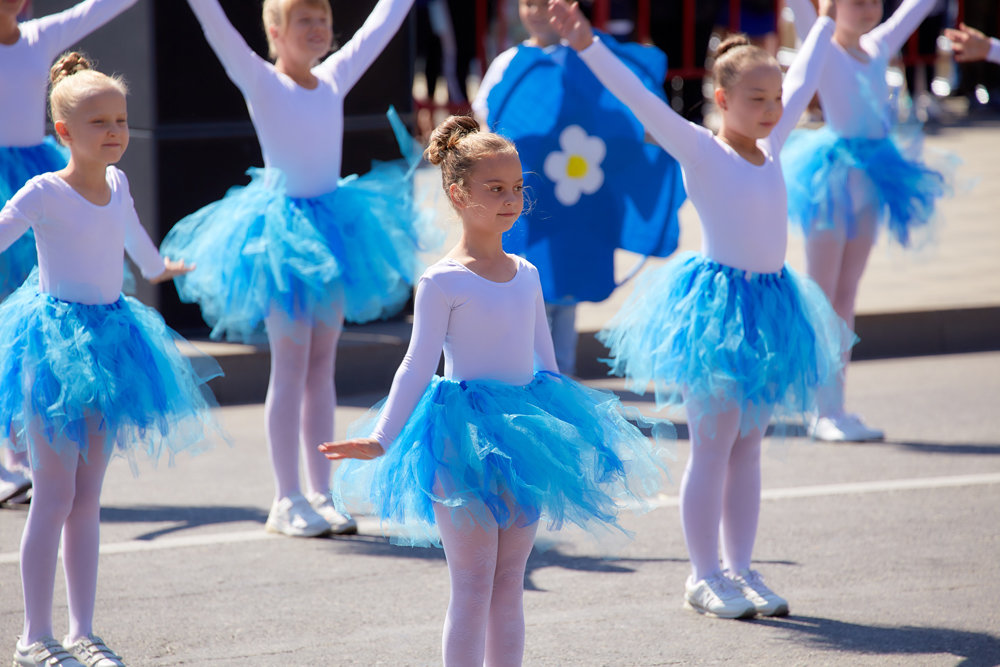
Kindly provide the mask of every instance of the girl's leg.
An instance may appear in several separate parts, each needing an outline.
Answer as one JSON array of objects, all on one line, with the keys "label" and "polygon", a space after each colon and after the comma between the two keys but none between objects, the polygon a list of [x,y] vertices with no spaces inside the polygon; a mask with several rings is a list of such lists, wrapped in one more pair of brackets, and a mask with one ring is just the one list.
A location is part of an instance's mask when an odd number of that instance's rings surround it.
[{"label": "girl's leg", "polygon": [[[829,301],[833,304],[840,279],[841,269],[847,240],[842,230],[822,230],[811,233],[806,239],[805,245],[808,274],[821,288]],[[833,418],[842,414],[844,405],[843,386],[842,376],[836,384],[825,388],[819,393],[819,417]]]},{"label": "girl's leg", "polygon": [[524,527],[515,526],[499,531],[498,544],[498,555],[494,579],[486,636],[486,667],[516,667],[522,664],[524,646],[525,630],[523,603],[524,578],[527,561],[533,545],[537,527],[536,522]]},{"label": "girl's leg", "polygon": [[75,481],[76,490],[71,511],[63,528],[63,560],[66,579],[69,614],[68,644],[92,633],[98,570],[100,515],[100,495],[108,463],[104,450],[104,437],[93,429],[90,435],[87,461],[80,460],[77,466]]},{"label": "girl's leg", "polygon": [[299,442],[300,420],[309,360],[311,336],[310,327],[307,323],[293,320],[283,313],[274,311],[267,319],[266,324],[270,343],[271,359],[270,377],[265,404],[265,420],[273,470],[275,478],[277,499],[286,498],[300,493],[298,452]]},{"label": "girl's leg", "polygon": [[724,488],[721,525],[723,567],[733,573],[749,569],[757,529],[760,505],[761,482],[760,459],[763,433],[758,428],[745,435],[737,438],[729,457]]},{"label": "girl's leg", "polygon": [[691,454],[682,480],[680,506],[682,526],[692,566],[694,581],[701,580],[719,572],[719,534],[725,484],[732,450],[738,439],[741,411],[735,407],[722,411],[710,410],[686,399],[685,404],[688,420],[691,444]]},{"label": "girl's leg", "polygon": [[334,417],[336,405],[334,374],[337,346],[342,329],[339,324],[335,327],[319,324],[312,329],[308,355],[304,397],[301,408],[301,443],[306,466],[309,488],[312,493],[327,496],[330,490],[331,476],[331,462],[317,448],[318,444],[332,440],[334,436]]},{"label": "girl's leg", "polygon": [[[64,524],[73,507],[76,481],[76,461],[65,462],[49,447],[44,444],[37,449],[38,460],[31,461],[34,486],[33,495],[22,538],[20,554],[21,574],[25,608],[25,618],[21,646],[27,646],[53,634],[52,613],[54,583],[60,535]],[[36,434],[40,442],[42,436]]]},{"label": "girl's leg", "polygon": [[498,548],[498,527],[485,528],[474,522],[469,525],[460,525],[453,521],[450,508],[435,503],[434,509],[448,565],[451,588],[449,604],[444,627],[442,642],[444,667],[480,667],[484,664],[487,625],[491,604],[491,597],[497,570]]}]

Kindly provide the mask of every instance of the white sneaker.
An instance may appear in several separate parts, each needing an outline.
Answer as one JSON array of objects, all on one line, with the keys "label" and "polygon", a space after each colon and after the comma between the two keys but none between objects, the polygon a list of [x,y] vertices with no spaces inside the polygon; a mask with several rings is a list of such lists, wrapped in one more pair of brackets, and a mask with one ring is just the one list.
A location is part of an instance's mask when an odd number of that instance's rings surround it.
[{"label": "white sneaker", "polygon": [[126,667],[122,658],[106,645],[102,639],[94,634],[90,634],[70,644],[67,637],[64,643],[68,652],[88,667]]},{"label": "white sneaker", "polygon": [[32,479],[19,471],[13,470],[8,470],[0,466],[0,503],[7,502],[14,498],[19,497],[32,487]]},{"label": "white sneaker", "polygon": [[740,589],[743,596],[753,604],[758,614],[765,616],[785,616],[789,614],[789,607],[787,601],[773,592],[764,584],[760,575],[756,570],[745,569],[735,573],[727,572],[726,576]]},{"label": "white sneaker", "polygon": [[705,615],[730,619],[753,617],[756,613],[756,609],[753,603],[744,597],[739,587],[733,581],[719,573],[695,582],[693,576],[689,576],[685,585],[685,600],[684,607]]},{"label": "white sneaker", "polygon": [[276,500],[272,505],[265,527],[268,532],[277,533],[294,537],[314,537],[326,534],[330,531],[330,524],[312,508],[308,500],[301,494],[294,495]]},{"label": "white sneaker", "polygon": [[26,647],[22,647],[20,640],[16,642],[12,665],[16,667],[87,667],[75,658],[57,641],[52,637],[45,637]]},{"label": "white sneaker", "polygon": [[340,535],[357,534],[357,525],[355,520],[337,511],[329,495],[314,493],[309,496],[310,506],[328,523],[333,534]]},{"label": "white sneaker", "polygon": [[828,442],[861,442],[881,440],[885,437],[883,432],[866,426],[856,414],[843,414],[835,417],[818,417],[812,424],[810,428],[810,435],[813,439]]}]

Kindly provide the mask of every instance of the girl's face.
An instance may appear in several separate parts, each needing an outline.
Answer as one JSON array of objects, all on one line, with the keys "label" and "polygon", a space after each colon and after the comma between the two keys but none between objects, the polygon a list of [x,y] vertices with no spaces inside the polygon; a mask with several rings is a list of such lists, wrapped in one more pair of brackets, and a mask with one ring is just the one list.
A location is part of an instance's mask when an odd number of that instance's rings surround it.
[{"label": "girl's face", "polygon": [[278,58],[286,61],[291,60],[298,62],[315,63],[331,51],[333,39],[332,24],[332,16],[323,8],[301,3],[293,5],[288,13],[286,23],[281,27],[272,27],[272,38]]},{"label": "girl's face", "polygon": [[716,101],[720,107],[727,127],[755,140],[767,137],[780,119],[783,113],[782,92],[782,74],[775,64],[758,64],[741,73],[738,80],[728,89],[716,89]]},{"label": "girl's face", "polygon": [[882,0],[836,0],[836,21],[837,27],[848,32],[853,35],[862,35],[870,31],[878,25],[882,18],[883,12],[883,5]]},{"label": "girl's face", "polygon": [[549,22],[548,0],[519,0],[519,16],[522,23],[532,38],[541,45],[557,44],[561,38]]},{"label": "girl's face", "polygon": [[456,184],[452,184],[449,189],[450,196],[463,221],[463,226],[467,233],[500,234],[509,230],[522,212],[524,203],[522,166],[516,154],[503,153],[487,156],[480,159],[467,178],[465,192]]},{"label": "girl's face", "polygon": [[118,163],[129,143],[129,129],[127,123],[126,97],[120,92],[109,88],[95,93],[81,100],[68,117],[55,123],[56,132],[69,147],[74,160],[81,162],[97,162],[106,165]]}]

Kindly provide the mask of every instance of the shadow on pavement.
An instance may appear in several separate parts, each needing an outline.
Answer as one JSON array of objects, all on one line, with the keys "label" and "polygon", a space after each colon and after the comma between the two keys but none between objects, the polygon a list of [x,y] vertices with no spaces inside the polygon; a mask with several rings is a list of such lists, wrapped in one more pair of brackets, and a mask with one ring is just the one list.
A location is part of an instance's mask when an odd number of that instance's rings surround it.
[{"label": "shadow on pavement", "polygon": [[1000,456],[1000,444],[963,443],[918,442],[912,441],[889,441],[885,443],[904,449],[919,453],[936,454],[959,455]]},{"label": "shadow on pavement", "polygon": [[1000,664],[1000,636],[983,633],[943,628],[908,626],[882,626],[864,625],[823,618],[793,615],[784,619],[761,619],[753,622],[759,624],[802,634],[808,642],[821,649],[895,657],[902,659],[906,656],[915,656],[946,653],[962,659],[957,663],[963,667],[991,667]]},{"label": "shadow on pavement", "polygon": [[267,518],[267,510],[256,507],[212,506],[189,507],[173,506],[146,506],[112,507],[105,506],[101,508],[100,518],[102,523],[170,523],[175,525],[166,526],[157,530],[139,535],[132,539],[143,541],[150,541],[172,533],[201,526],[242,522],[251,522],[263,525]]}]

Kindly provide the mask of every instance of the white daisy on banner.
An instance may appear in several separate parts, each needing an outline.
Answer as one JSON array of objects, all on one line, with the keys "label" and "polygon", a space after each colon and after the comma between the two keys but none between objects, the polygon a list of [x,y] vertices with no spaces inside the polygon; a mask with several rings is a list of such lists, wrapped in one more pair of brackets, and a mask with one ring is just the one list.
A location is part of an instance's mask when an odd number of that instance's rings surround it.
[{"label": "white daisy on banner", "polygon": [[543,168],[544,173],[555,185],[555,196],[560,203],[566,206],[573,206],[578,202],[583,194],[592,194],[598,191],[604,183],[604,172],[601,167],[607,151],[605,141],[597,136],[590,136],[580,125],[569,125],[562,132],[559,138],[560,151],[554,151],[545,158]]}]

